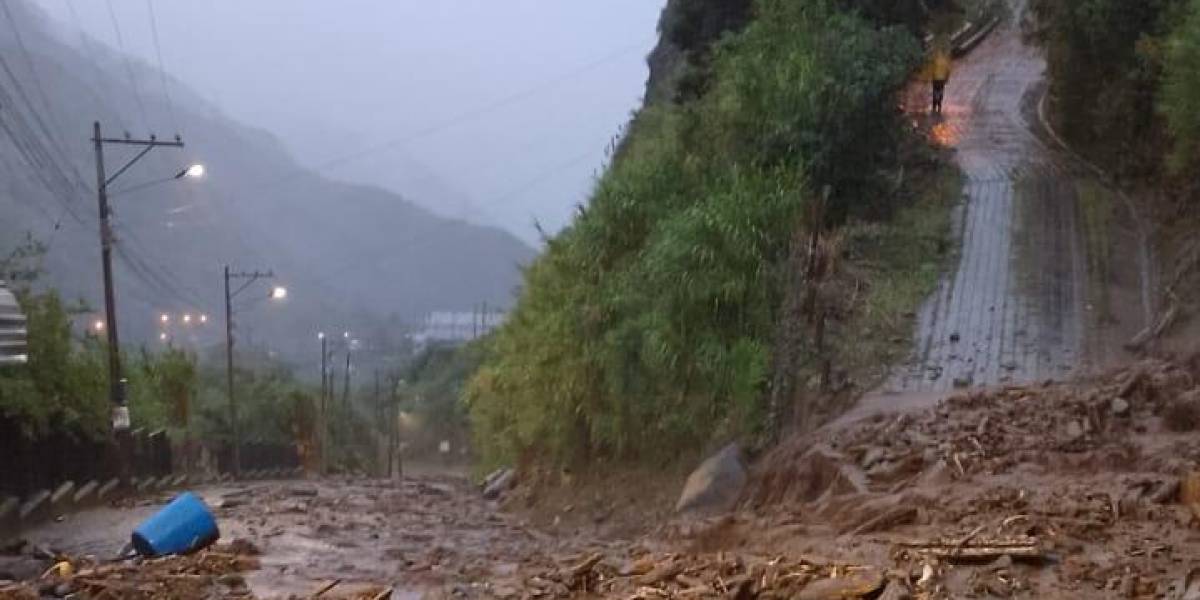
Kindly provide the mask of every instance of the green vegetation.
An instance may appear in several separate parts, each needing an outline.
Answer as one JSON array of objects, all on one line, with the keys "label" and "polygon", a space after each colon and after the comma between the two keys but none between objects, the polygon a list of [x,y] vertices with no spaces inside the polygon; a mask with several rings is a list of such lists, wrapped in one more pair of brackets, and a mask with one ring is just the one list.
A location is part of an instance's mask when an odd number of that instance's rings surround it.
[{"label": "green vegetation", "polygon": [[[695,101],[651,105],[642,111],[588,206],[568,230],[549,242],[546,253],[527,269],[523,294],[507,325],[488,341],[488,357],[466,390],[476,447],[487,463],[536,460],[567,462],[582,458],[671,458],[680,448],[701,446],[719,438],[761,435],[768,426],[767,382],[771,380],[772,349],[787,281],[800,266],[790,261],[805,213],[825,212],[813,225],[821,229],[851,220],[893,216],[902,204],[892,185],[899,147],[908,141],[893,96],[919,58],[918,44],[906,28],[869,20],[827,1],[758,0],[753,19],[739,33],[727,33],[711,52],[712,82]],[[930,279],[923,276],[909,291],[876,289],[874,318],[883,324]],[[828,192],[826,211],[807,210]],[[894,245],[889,235],[875,235],[880,248]],[[942,226],[933,218],[917,237]]]},{"label": "green vegetation", "polygon": [[1200,130],[1200,122],[1195,109],[1200,100],[1200,2],[1193,0],[1156,0],[1129,2],[1122,0],[1035,0],[1032,4],[1036,18],[1037,35],[1047,49],[1055,120],[1059,130],[1083,153],[1123,178],[1148,181],[1166,177],[1193,193],[1197,187],[1194,175]]},{"label": "green vegetation", "polygon": [[455,448],[467,441],[469,426],[466,408],[461,399],[467,380],[478,369],[484,358],[484,348],[479,342],[463,346],[433,345],[418,354],[407,368],[402,371],[398,390],[400,394],[399,408],[407,414],[405,444],[411,454],[434,454],[440,440],[451,440]]},{"label": "green vegetation", "polygon": [[1200,153],[1200,112],[1197,108],[1200,97],[1200,0],[1193,0],[1187,3],[1184,17],[1168,39],[1160,104],[1167,121],[1169,132],[1174,141],[1171,164],[1176,175],[1194,175]]}]

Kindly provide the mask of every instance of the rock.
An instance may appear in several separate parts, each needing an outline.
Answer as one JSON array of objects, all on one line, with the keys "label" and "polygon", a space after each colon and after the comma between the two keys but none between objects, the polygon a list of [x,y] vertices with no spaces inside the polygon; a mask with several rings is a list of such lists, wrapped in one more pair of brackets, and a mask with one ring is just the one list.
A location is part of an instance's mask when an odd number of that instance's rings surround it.
[{"label": "rock", "polygon": [[865,452],[860,464],[863,469],[868,469],[885,457],[885,451],[881,448],[877,446],[873,446]]},{"label": "rock", "polygon": [[240,587],[245,585],[245,580],[242,575],[235,573],[227,573],[222,575],[218,578],[218,582],[229,587]]},{"label": "rock", "polygon": [[1118,396],[1119,397],[1114,397],[1110,403],[1110,411],[1116,416],[1127,416],[1130,410],[1130,406],[1128,401]]},{"label": "rock", "polygon": [[1200,425],[1200,389],[1195,389],[1180,395],[1166,403],[1162,416],[1164,424],[1167,429],[1174,432],[1188,432],[1195,431]]},{"label": "rock", "polygon": [[879,571],[874,569],[865,569],[851,572],[843,577],[819,580],[809,584],[795,597],[799,600],[840,600],[846,598],[858,598],[869,595],[881,588],[884,582],[883,574]]},{"label": "rock", "polygon": [[882,594],[879,596],[878,600],[910,600],[912,597],[908,588],[902,583],[893,579],[887,585]]},{"label": "rock", "polygon": [[675,508],[677,512],[723,512],[732,509],[739,499],[747,480],[747,473],[741,457],[741,452],[737,444],[731,444],[703,462],[688,478]]},{"label": "rock", "polygon": [[485,499],[493,500],[498,498],[511,488],[515,482],[515,470],[508,468],[498,475],[484,488],[483,495]]},{"label": "rock", "polygon": [[1084,430],[1082,424],[1077,420],[1071,420],[1066,427],[1066,436],[1071,440],[1076,440],[1084,435]]}]

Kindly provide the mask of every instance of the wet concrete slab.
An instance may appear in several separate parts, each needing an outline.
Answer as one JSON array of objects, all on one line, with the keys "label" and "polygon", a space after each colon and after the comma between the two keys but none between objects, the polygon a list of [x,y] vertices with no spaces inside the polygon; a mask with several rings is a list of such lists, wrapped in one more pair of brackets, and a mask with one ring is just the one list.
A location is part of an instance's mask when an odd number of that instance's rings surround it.
[{"label": "wet concrete slab", "polygon": [[[1002,25],[970,55],[955,65],[941,115],[928,115],[928,89],[915,85],[906,96],[906,108],[918,126],[925,128],[935,142],[951,149],[965,179],[962,202],[953,217],[960,248],[957,262],[944,276],[919,311],[911,358],[894,372],[881,389],[865,398],[863,405],[887,409],[902,398],[908,403],[927,404],[959,389],[1066,378],[1099,364],[1098,356],[1112,356],[1122,334],[1107,331],[1119,322],[1122,333],[1141,326],[1141,308],[1107,306],[1119,267],[1112,254],[1128,254],[1131,240],[1116,234],[1114,219],[1101,213],[1121,211],[1115,194],[1078,160],[1038,134],[1043,127],[1037,107],[1044,92],[1045,61],[1040,51],[1024,42],[1015,20]],[[1126,276],[1121,283],[1126,289],[1144,284]],[[1096,190],[1107,197],[1099,209],[1094,206]]]}]

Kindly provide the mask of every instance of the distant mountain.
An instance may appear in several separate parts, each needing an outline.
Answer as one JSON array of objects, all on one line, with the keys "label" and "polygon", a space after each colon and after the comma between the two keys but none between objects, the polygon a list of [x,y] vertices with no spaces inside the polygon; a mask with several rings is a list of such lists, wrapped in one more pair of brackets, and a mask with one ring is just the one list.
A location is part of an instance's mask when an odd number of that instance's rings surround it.
[{"label": "distant mountain", "polygon": [[[119,252],[116,275],[122,334],[131,341],[157,341],[159,312],[222,314],[221,265],[230,264],[237,270],[271,269],[291,291],[285,306],[248,305],[238,317],[240,335],[296,356],[307,356],[316,330],[355,329],[368,338],[379,323],[416,320],[433,310],[469,310],[481,302],[500,309],[509,305],[520,279],[520,269],[536,252],[506,231],[441,217],[387,190],[329,180],[302,167],[271,134],[231,120],[183,84],[76,32],[60,31],[31,3],[7,2],[14,21],[0,25],[0,238],[0,252],[28,230],[51,247],[45,263],[50,282],[71,297],[82,297],[99,311],[101,298],[92,121],[100,121],[107,137],[183,134],[185,149],[158,148],[115,181],[113,199]],[[174,180],[121,194],[119,190],[167,177],[194,161],[207,165],[204,180]],[[107,147],[104,156],[110,175],[132,156],[132,148]],[[201,342],[219,339],[220,318],[210,318],[207,331],[192,331]],[[266,286],[249,289],[238,302],[254,303]]]}]

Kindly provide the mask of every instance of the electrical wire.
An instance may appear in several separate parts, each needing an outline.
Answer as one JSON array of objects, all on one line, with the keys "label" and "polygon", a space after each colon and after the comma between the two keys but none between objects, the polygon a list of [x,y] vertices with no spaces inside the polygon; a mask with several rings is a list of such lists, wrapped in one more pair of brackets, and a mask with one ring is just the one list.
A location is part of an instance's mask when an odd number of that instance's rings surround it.
[{"label": "electrical wire", "polygon": [[111,0],[106,0],[106,4],[120,54],[124,64],[136,102],[139,108],[143,123],[149,124],[148,115],[130,58],[124,47],[123,38],[116,14]]},{"label": "electrical wire", "polygon": [[149,16],[153,42],[162,89],[172,123],[178,133],[179,130],[179,123],[169,89],[169,85],[162,55],[156,15],[153,5],[153,0],[146,0],[146,4]]},{"label": "electrical wire", "polygon": [[624,46],[597,59],[518,91],[485,104],[464,111],[455,115],[395,138],[309,166],[296,169],[292,172],[267,180],[255,187],[259,189],[283,185],[294,181],[294,175],[299,173],[327,171],[368,156],[389,151],[409,143],[517,103],[533,96],[540,92],[576,78],[583,74],[590,72],[631,52],[646,47],[645,42]]}]

